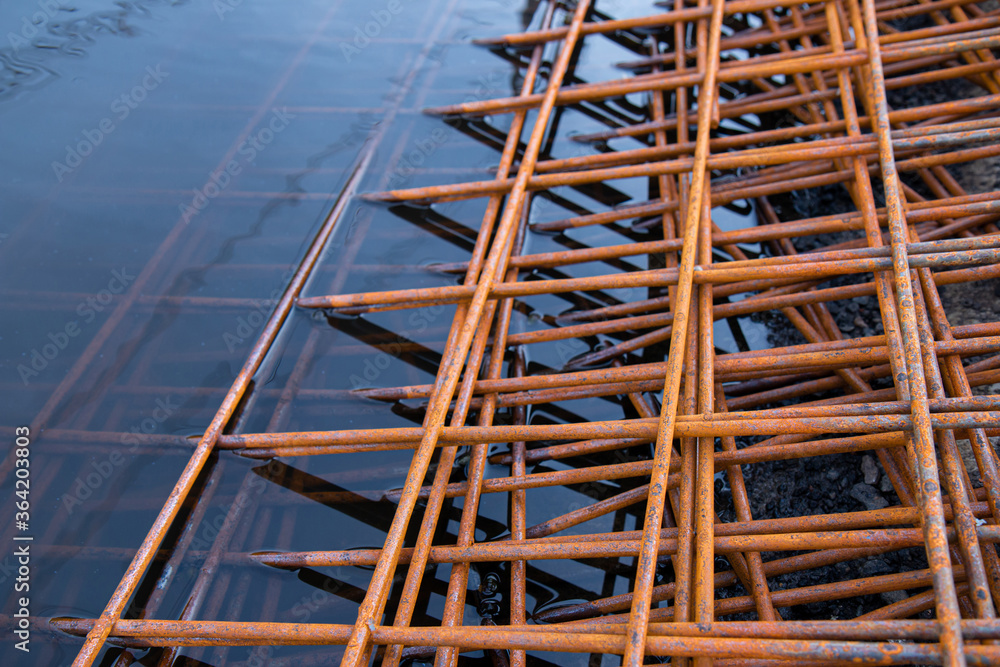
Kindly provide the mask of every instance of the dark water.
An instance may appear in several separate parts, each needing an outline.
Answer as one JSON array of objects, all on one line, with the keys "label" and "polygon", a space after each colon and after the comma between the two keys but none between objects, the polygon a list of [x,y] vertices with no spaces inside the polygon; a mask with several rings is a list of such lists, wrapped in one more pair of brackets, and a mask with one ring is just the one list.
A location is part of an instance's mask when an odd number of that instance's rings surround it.
[{"label": "dark water", "polygon": [[[17,426],[32,425],[30,529],[20,532],[12,522],[13,477],[5,468],[0,563],[2,614],[15,611],[12,535],[34,536],[29,608],[34,617],[98,617],[189,458],[193,441],[209,424],[279,294],[349,176],[348,170],[368,142],[379,141],[362,190],[491,178],[500,152],[486,137],[504,130],[509,117],[455,125],[419,113],[425,106],[508,95],[518,87],[517,67],[467,39],[519,30],[541,18],[535,3],[502,0],[324,1],[8,0],[0,4],[0,419],[7,453]],[[453,309],[444,307],[337,320],[295,311],[255,380],[256,391],[238,426],[243,432],[411,426],[421,419],[419,400],[393,406],[350,397],[344,389],[432,382]],[[349,491],[373,499],[404,482],[408,452],[286,460],[274,467],[226,454],[212,458],[196,488],[206,504],[181,512],[198,514],[191,550],[209,549],[243,480],[264,482],[228,551],[334,549],[381,544],[394,508],[389,502],[317,502],[314,491]],[[482,217],[484,201],[392,208],[353,201],[306,293],[348,292],[455,283],[429,266],[467,259]],[[358,568],[295,572],[225,565],[193,618],[351,623],[371,572]],[[529,609],[628,590],[629,568],[608,572],[577,562],[536,563],[530,568]],[[188,603],[203,558],[195,553],[169,569],[157,561],[125,616],[177,619]],[[531,220],[556,219],[650,198],[649,181],[632,178],[599,193],[563,190],[534,203]],[[608,114],[641,115],[646,100],[638,96],[601,109],[573,108],[562,113],[547,150],[560,157],[591,152],[570,135],[604,129]],[[200,664],[266,664],[291,655],[326,663],[339,649],[183,650]],[[561,488],[529,493],[529,524],[622,490],[611,483],[584,489]],[[0,644],[3,664],[68,664],[80,646],[78,640],[54,640],[35,630],[29,655],[15,650],[8,632]],[[625,227],[576,229],[563,236],[529,235],[524,253],[647,238]],[[612,64],[637,54],[609,40],[587,40],[574,74],[589,81],[624,76]],[[615,419],[624,413],[618,402],[593,399],[533,410],[534,420]],[[517,311],[512,332],[537,328],[572,305],[553,297],[533,297]],[[494,493],[483,498],[478,540],[505,532],[508,498]],[[553,344],[531,348],[531,368],[555,368],[604,338],[569,349]],[[449,568],[430,571],[420,622],[439,617]],[[746,336],[719,322],[718,344],[728,350],[766,345],[759,328]],[[601,10],[619,18],[648,12],[647,1],[599,2]],[[625,511],[587,524],[592,531],[635,528],[635,515]],[[717,221],[727,229],[753,222],[753,212],[735,207]],[[155,611],[141,609],[164,574],[172,577]],[[446,509],[440,530],[455,533],[461,502]],[[605,272],[605,266],[583,265],[559,272],[570,277]],[[474,595],[465,622],[479,623]],[[605,293],[611,300],[637,298],[627,291]],[[111,664],[119,649],[106,649],[101,664]],[[155,665],[156,651],[132,654]],[[398,353],[377,343],[408,345]],[[583,656],[555,656],[576,665]],[[629,260],[644,270],[646,257]]]}]

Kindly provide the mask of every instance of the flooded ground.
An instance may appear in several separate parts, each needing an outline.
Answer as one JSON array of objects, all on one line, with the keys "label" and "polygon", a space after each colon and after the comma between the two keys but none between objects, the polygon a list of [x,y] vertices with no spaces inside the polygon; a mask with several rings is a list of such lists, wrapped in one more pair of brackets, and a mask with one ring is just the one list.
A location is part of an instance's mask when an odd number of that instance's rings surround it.
[{"label": "flooded ground", "polygon": [[[509,117],[448,123],[421,113],[423,107],[516,94],[523,64],[469,43],[470,38],[521,30],[540,21],[537,2],[454,0],[349,2],[345,0],[172,2],[167,0],[17,0],[0,5],[0,419],[7,441],[18,425],[32,428],[32,511],[30,529],[1,521],[5,545],[20,531],[34,536],[30,608],[34,618],[99,616],[245,359],[271,309],[364,151],[374,149],[361,190],[492,178]],[[401,486],[411,454],[400,452],[260,462],[223,453],[213,457],[176,525],[192,526],[167,538],[189,549],[181,560],[155,562],[124,617],[353,623],[371,572],[365,569],[279,571],[238,560],[246,552],[381,546],[395,507],[382,493]],[[340,319],[296,310],[255,379],[255,391],[231,429],[246,432],[412,426],[422,419],[421,402],[376,403],[348,393],[353,388],[432,383],[454,308],[447,306]],[[456,284],[435,265],[467,260],[486,204],[481,199],[436,206],[384,206],[352,200],[305,295]],[[530,565],[528,611],[629,590],[630,565],[606,571],[574,560]],[[651,198],[649,179],[626,179],[607,189],[564,189],[533,203],[530,222],[557,220]],[[617,115],[636,118],[645,113],[645,97],[564,109],[545,150],[562,158],[594,151],[571,137],[606,128]],[[283,657],[318,665],[337,660],[340,648],[182,649],[173,664],[280,664]],[[622,225],[527,235],[524,253],[656,238],[654,233]],[[559,487],[533,493],[528,524],[623,490],[617,482],[580,488]],[[220,576],[201,589],[198,574],[242,485],[251,487],[252,505],[227,546]],[[612,65],[635,55],[626,45],[604,40],[588,42],[573,71],[581,81],[625,76]],[[610,419],[632,410],[617,401],[590,399],[532,410],[533,423]],[[579,304],[541,296],[524,299],[516,310],[512,333],[542,329]],[[80,642],[39,640],[26,659],[5,635],[0,650],[4,664],[69,664]],[[743,317],[716,323],[719,352],[767,348],[766,327]],[[619,339],[611,337],[532,346],[528,370],[560,368],[573,357]],[[493,493],[481,503],[478,540],[506,533],[507,497]],[[437,567],[416,620],[440,617],[449,568]],[[716,212],[723,230],[756,223],[745,201]],[[587,524],[590,530],[631,530],[639,525],[633,509]],[[466,624],[504,616],[505,609],[471,595]],[[601,2],[600,10],[621,18],[649,12],[645,0]],[[538,277],[574,277],[601,273],[600,265],[576,265],[566,271],[541,271]],[[0,562],[0,590],[14,587],[13,559],[6,549]],[[439,530],[454,532],[461,502],[449,505]],[[134,650],[132,657],[156,665],[159,651]],[[499,566],[479,570],[472,579],[507,575]],[[98,664],[111,665],[122,650],[108,647]],[[5,499],[14,487],[7,462],[3,487]],[[612,290],[602,294],[624,302],[633,295]],[[628,260],[637,269],[652,268],[642,256]],[[588,656],[566,656],[560,664],[582,664]],[[14,613],[14,597],[6,596],[2,614]]]},{"label": "flooded ground", "polygon": [[[0,411],[8,440],[17,425],[32,426],[32,616],[98,617],[191,453],[192,441],[207,426],[313,234],[327,215],[360,151],[375,138],[379,142],[363,188],[447,182],[490,173],[499,156],[488,122],[456,127],[419,113],[427,105],[511,94],[518,67],[467,41],[471,37],[519,30],[536,17],[536,3],[473,0],[267,3],[242,0],[203,2],[81,0],[17,1],[0,5],[0,304]],[[294,313],[276,353],[258,376],[264,387],[241,427],[246,430],[412,425],[413,415],[347,397],[344,388],[431,381],[452,311],[451,307],[337,322]],[[218,456],[200,482],[204,498],[189,555],[169,573],[169,585],[151,615],[134,603],[125,617],[176,618],[188,603],[202,561],[248,469],[260,470],[265,514],[234,551],[381,543],[394,506],[386,503],[354,507],[303,500],[312,479],[357,493],[401,486],[408,454],[346,456],[330,471],[309,460],[273,469],[229,455]],[[453,222],[481,219],[481,205],[473,201],[433,210],[388,208],[354,202],[315,280],[350,290],[453,283],[454,279],[420,267],[465,259],[477,231]],[[361,568],[327,576],[278,572],[257,566],[240,608],[210,595],[195,617],[341,622],[352,619],[369,573]],[[79,643],[36,641],[26,658],[5,635],[0,652],[12,664],[68,664]],[[314,346],[296,412],[275,419],[273,410],[305,344]],[[558,148],[583,152],[567,135],[602,127],[596,120],[570,110],[559,127]],[[579,74],[596,77],[610,74],[606,56],[628,54],[609,43],[607,53],[584,51]],[[539,299],[515,326],[526,330],[567,307]],[[376,333],[419,344],[415,351],[389,356],[368,343]],[[225,652],[196,652],[206,665],[250,660],[247,648]],[[539,604],[574,594],[558,581],[535,595]],[[636,182],[605,205],[646,197],[645,182]],[[506,507],[486,503],[483,511],[502,532]],[[0,585],[13,588],[12,555],[5,548]],[[648,3],[607,3],[620,15],[645,11]],[[158,562],[139,593],[145,599],[165,570]],[[532,215],[567,216],[566,207],[538,206]],[[541,235],[528,241],[533,251],[560,243]],[[573,491],[557,490],[551,502],[576,502]],[[596,586],[592,570],[574,586]],[[4,543],[18,531],[4,518]],[[14,597],[5,595],[4,615],[14,612]],[[283,649],[265,657],[270,660],[300,651]],[[230,572],[235,588],[245,566]]]}]

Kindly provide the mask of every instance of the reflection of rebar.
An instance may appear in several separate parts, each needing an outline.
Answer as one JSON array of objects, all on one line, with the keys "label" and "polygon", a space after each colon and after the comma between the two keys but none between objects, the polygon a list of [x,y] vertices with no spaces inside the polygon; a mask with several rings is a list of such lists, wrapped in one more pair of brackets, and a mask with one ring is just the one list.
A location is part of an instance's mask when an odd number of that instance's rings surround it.
[{"label": "reflection of rebar", "polygon": [[[53,629],[87,637],[75,665],[91,665],[105,642],[130,647],[217,647],[216,660],[227,660],[226,646],[344,645],[343,665],[362,667],[374,656],[391,667],[436,647],[436,667],[454,667],[461,651],[484,649],[497,662],[524,666],[531,651],[609,653],[636,667],[653,655],[696,664],[1000,664],[1000,558],[1000,469],[989,438],[1000,430],[1000,400],[983,388],[1000,381],[1000,322],[950,323],[939,288],[1000,277],[1000,193],[967,194],[945,166],[999,156],[1000,15],[967,0],[837,0],[809,5],[788,0],[672,1],[664,13],[617,21],[582,0],[571,10],[549,1],[539,29],[483,42],[532,53],[516,59],[524,84],[517,95],[432,109],[435,115],[511,115],[506,134],[486,141],[502,151],[494,179],[354,195],[372,153],[366,152],[333,213],[313,243],[104,613],[95,620],[52,619]],[[469,258],[428,268],[433,274],[462,274],[462,284],[344,293],[345,277],[354,270],[377,275],[379,267],[354,263],[356,245],[328,283],[302,290],[310,276],[328,275],[320,256],[340,214],[362,200],[440,204],[428,213]],[[753,512],[754,466],[831,455],[873,454],[899,503],[852,512],[764,518]],[[435,338],[434,379],[349,390],[310,384],[308,367],[324,354],[314,328],[284,388],[250,386],[295,304],[302,314],[326,314],[344,342],[325,353],[341,360],[370,349],[419,356]],[[250,622],[195,620],[205,605],[213,616],[240,614],[260,564],[280,569],[356,566],[375,568],[366,592],[351,591],[351,623],[275,623],[277,606]],[[228,451],[250,458],[283,458],[297,496],[250,496],[254,483],[280,484],[284,475],[248,472],[219,535],[207,550],[191,548],[191,537],[216,489],[202,493],[175,545],[161,543],[211,453]],[[385,544],[297,551],[293,527],[297,506],[310,502],[352,507],[391,503],[392,515],[377,522]],[[411,453],[402,488],[341,489],[345,473],[312,478],[303,468],[318,457],[392,451]],[[182,560],[202,568],[178,620],[122,620],[121,613],[153,561],[169,563],[146,602],[154,613]],[[530,611],[539,566],[555,560],[593,568],[610,582],[591,599]],[[914,569],[804,586],[776,586],[774,578],[922,546],[927,563]],[[721,352],[718,326],[764,312],[787,323],[806,343]],[[355,410],[359,402],[409,415],[414,426],[295,431],[298,416]],[[611,39],[634,53],[625,78],[591,83],[578,77],[575,55],[589,40]],[[964,77],[987,91],[979,97],[891,110],[886,92]],[[788,607],[883,593],[897,596],[853,620],[783,621]],[[467,588],[481,562],[507,573],[511,588],[482,615],[485,627],[469,628]],[[841,186],[856,212],[794,219],[782,197],[817,186]],[[373,321],[407,309],[454,304],[453,322],[418,341]],[[616,142],[584,156],[561,157],[560,119],[578,108],[607,128],[572,137],[579,143]],[[872,335],[850,337],[836,318],[837,305],[862,296],[879,304]],[[71,427],[46,434],[60,442],[105,451],[122,436],[110,420],[100,435]],[[760,225],[723,230],[716,207],[753,200]],[[509,520],[497,534],[478,540],[492,494],[509,494]],[[528,502],[529,489],[566,489],[589,499],[581,508]],[[448,220],[448,202],[486,197],[481,220]],[[152,452],[188,446],[175,436],[151,434],[135,440]],[[243,300],[206,299],[171,303],[171,307],[245,307]],[[284,529],[270,551],[247,553],[279,521]],[[649,95],[649,112],[629,120],[627,95]],[[733,500],[727,516],[716,497],[716,475],[724,475]],[[462,500],[456,535],[442,520],[454,498]],[[83,557],[128,560],[120,549],[89,548]],[[445,592],[439,620],[429,610],[427,591]],[[770,128],[759,120],[781,112],[793,125]],[[566,214],[551,220],[541,203],[560,202]],[[452,564],[446,590],[432,567]],[[647,186],[646,201],[625,194],[637,182]],[[256,414],[269,411],[266,430],[253,432]],[[737,131],[729,123],[753,115],[756,124]],[[537,325],[517,326],[523,313],[538,313]],[[487,597],[496,596],[502,576],[493,572]],[[630,581],[625,593],[613,585],[623,571]],[[392,471],[371,470],[374,488]],[[906,620],[931,609],[937,620]],[[595,201],[589,210],[566,195]],[[916,29],[896,20],[924,18]],[[385,233],[367,218],[366,233]],[[556,300],[571,309],[550,314]],[[552,242],[532,252],[532,239]],[[805,252],[792,239],[817,245]],[[166,665],[179,649],[160,654]]]}]

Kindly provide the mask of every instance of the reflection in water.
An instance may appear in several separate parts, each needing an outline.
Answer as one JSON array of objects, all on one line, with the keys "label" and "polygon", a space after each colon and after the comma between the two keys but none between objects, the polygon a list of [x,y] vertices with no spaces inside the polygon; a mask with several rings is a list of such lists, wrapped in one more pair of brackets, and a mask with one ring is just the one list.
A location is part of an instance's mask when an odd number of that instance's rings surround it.
[{"label": "reflection in water", "polygon": [[[56,511],[42,515],[50,531],[38,542],[57,547],[45,556],[46,582],[38,594],[39,614],[98,615],[185,463],[192,444],[174,438],[203,431],[259,331],[243,322],[286,278],[349,175],[347,171],[375,134],[384,135],[372,178],[404,172],[424,184],[465,181],[469,164],[494,167],[504,143],[506,119],[428,120],[419,113],[429,90],[458,99],[504,95],[507,76],[516,91],[528,60],[522,50],[489,52],[451,39],[469,28],[461,16],[485,13],[478,0],[458,0],[454,19],[442,13],[445,2],[405,3],[406,19],[385,26],[384,42],[344,63],[338,44],[368,19],[365,3],[304,0],[291,11],[279,3],[242,3],[239,12],[197,34],[190,48],[165,50],[173,86],[139,109],[65,182],[53,182],[48,158],[22,164],[45,146],[47,110],[28,92],[46,86],[71,98],[59,59],[91,57],[79,104],[104,101],[91,84],[118,89],[136,73],[101,70],[136,59],[145,30],[174,45],[192,37],[190,21],[167,10],[182,4],[193,15],[197,3],[165,0],[108,1],[104,10],[68,5],[41,24],[25,45],[0,49],[0,102],[18,99],[27,110],[11,133],[39,138],[21,145],[16,164],[0,161],[0,188],[18,207],[0,253],[29,279],[14,283],[28,334],[4,328],[3,338],[29,350],[67,320],[90,288],[81,274],[91,266],[100,280],[110,267],[158,261],[156,273],[129,295],[127,311],[92,349],[92,361],[72,383],[44,426],[58,432],[44,435],[44,493],[60,508],[59,498],[111,456],[118,432],[145,422],[159,398],[179,407],[169,420],[144,433],[140,450],[90,489],[70,517]],[[157,559],[125,617],[177,618],[184,614],[206,558],[248,475],[262,491],[223,550],[223,568],[200,603],[199,618],[351,623],[367,585],[368,569],[282,571],[246,565],[241,553],[321,547],[342,539],[378,547],[385,535],[411,452],[402,450],[372,456],[306,457],[260,466],[224,451],[212,456],[164,546],[173,549],[192,533],[197,543],[176,562]],[[426,407],[422,399],[381,402],[360,397],[359,387],[428,384],[436,374],[454,306],[432,313],[295,316],[255,380],[253,399],[239,406],[229,430],[303,430],[420,424]],[[335,232],[315,289],[376,284],[387,289],[461,282],[461,273],[438,274],[424,261],[465,262],[476,243],[483,208],[415,205],[383,207],[352,202],[350,225]],[[230,148],[255,128],[254,115],[287,105],[298,119],[197,217],[178,227],[177,212]],[[630,564],[537,562],[527,566],[529,610],[589,599],[628,580]],[[660,196],[647,178],[549,190],[531,200],[531,222],[598,214]],[[592,151],[571,141],[571,134],[631,123],[647,114],[647,99],[629,97],[560,108],[544,146],[543,160]],[[643,226],[646,217],[556,234],[528,232],[525,251],[551,252],[657,239],[660,230]],[[560,314],[620,304],[627,299],[612,289],[517,300],[512,331],[561,326]],[[612,396],[531,407],[528,422],[555,424],[636,416],[629,402]],[[218,665],[307,656],[320,664],[340,651],[267,647],[260,649],[184,649],[175,664]],[[533,522],[555,508],[592,503],[632,489],[633,480],[533,490]],[[642,35],[616,34],[598,41],[597,56],[580,53],[569,81],[586,83],[610,63],[643,52]],[[573,341],[580,347],[531,346],[529,374],[560,370],[572,357],[632,336],[624,332]],[[621,272],[651,268],[643,256],[523,272],[522,280],[573,278],[608,269]],[[488,30],[499,34],[537,23],[545,2],[494,2]],[[508,536],[507,494],[485,495],[475,526],[478,541]],[[415,618],[439,621],[448,568],[430,568]],[[43,402],[60,387],[68,362],[25,390],[4,377],[6,396]],[[441,19],[444,27],[413,87],[402,87],[430,26]],[[529,473],[620,462],[616,454],[599,453],[531,469]],[[438,540],[452,542],[462,507],[458,497],[446,500]],[[501,625],[509,612],[508,600],[484,595],[474,612]],[[94,122],[69,110],[55,122],[72,138]],[[434,130],[448,135],[415,161],[406,156]],[[77,640],[48,649],[51,664],[68,663]],[[508,564],[484,566],[478,578],[509,582]],[[612,517],[617,524],[636,527],[640,511],[627,507]],[[752,210],[733,203],[733,225],[753,224]],[[458,457],[449,480],[465,481],[468,451]],[[482,61],[501,56],[498,76],[483,77]],[[133,40],[105,40],[101,64],[93,47],[106,36],[139,37]],[[131,651],[144,664],[157,664],[157,651]],[[634,460],[649,458],[648,445],[626,450]],[[496,422],[513,421],[512,408],[501,407]],[[390,128],[382,122],[394,105],[401,110]],[[121,649],[111,648],[102,660],[111,665]],[[78,359],[83,341],[61,360]],[[240,333],[240,345],[226,344],[233,331]]]},{"label": "reflection in water", "polygon": [[528,28],[536,14],[538,9],[541,4],[541,0],[526,0],[525,4],[520,13],[521,21],[521,25],[523,29]]},{"label": "reflection in water", "polygon": [[12,100],[29,91],[51,83],[59,75],[55,65],[62,56],[86,57],[87,49],[103,35],[134,37],[142,33],[139,20],[155,20],[162,9],[187,4],[190,0],[117,0],[112,8],[95,11],[84,15],[72,5],[60,5],[53,2],[28,5],[28,10],[14,30],[7,32],[4,46],[0,50],[0,103]]}]

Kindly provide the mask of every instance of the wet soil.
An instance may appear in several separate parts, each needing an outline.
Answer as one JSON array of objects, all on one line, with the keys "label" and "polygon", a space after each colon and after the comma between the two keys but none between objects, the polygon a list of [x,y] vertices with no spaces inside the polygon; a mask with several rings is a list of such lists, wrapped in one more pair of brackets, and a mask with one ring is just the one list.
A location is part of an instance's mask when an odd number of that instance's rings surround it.
[{"label": "wet soil", "polygon": [[[754,519],[861,511],[900,503],[874,454],[848,454],[743,466]],[[927,568],[922,548],[897,551],[812,570],[768,579],[772,591]],[[940,287],[939,292],[951,326],[1000,320],[1000,280]],[[844,187],[833,185],[773,198],[772,203],[782,221],[856,211]],[[780,611],[786,620],[853,618],[919,592],[913,589],[785,608]],[[883,334],[877,298],[873,296],[827,303],[831,314],[846,337],[865,337]],[[982,90],[966,81],[955,81],[890,93],[890,107],[899,108],[930,104],[984,94]],[[1000,166],[994,158],[947,167],[969,194],[993,190],[1000,184]],[[775,347],[801,344],[807,342],[779,311],[754,317],[768,326],[768,342]],[[860,237],[859,232],[807,237],[794,240],[795,248],[801,253]],[[974,484],[978,484],[978,472],[967,441],[959,444]],[[821,286],[825,287],[871,281],[869,274],[836,278]],[[729,492],[720,482],[717,487],[719,501],[730,504],[723,516],[733,521]],[[929,197],[922,182],[904,174],[905,182]],[[995,393],[997,385],[975,389],[975,393]],[[884,201],[879,185],[876,181],[876,201],[881,206]],[[763,554],[765,560],[794,554]],[[891,386],[886,382],[873,384],[877,387]],[[788,117],[773,122],[792,122]],[[931,618],[929,610],[920,616]]]}]

